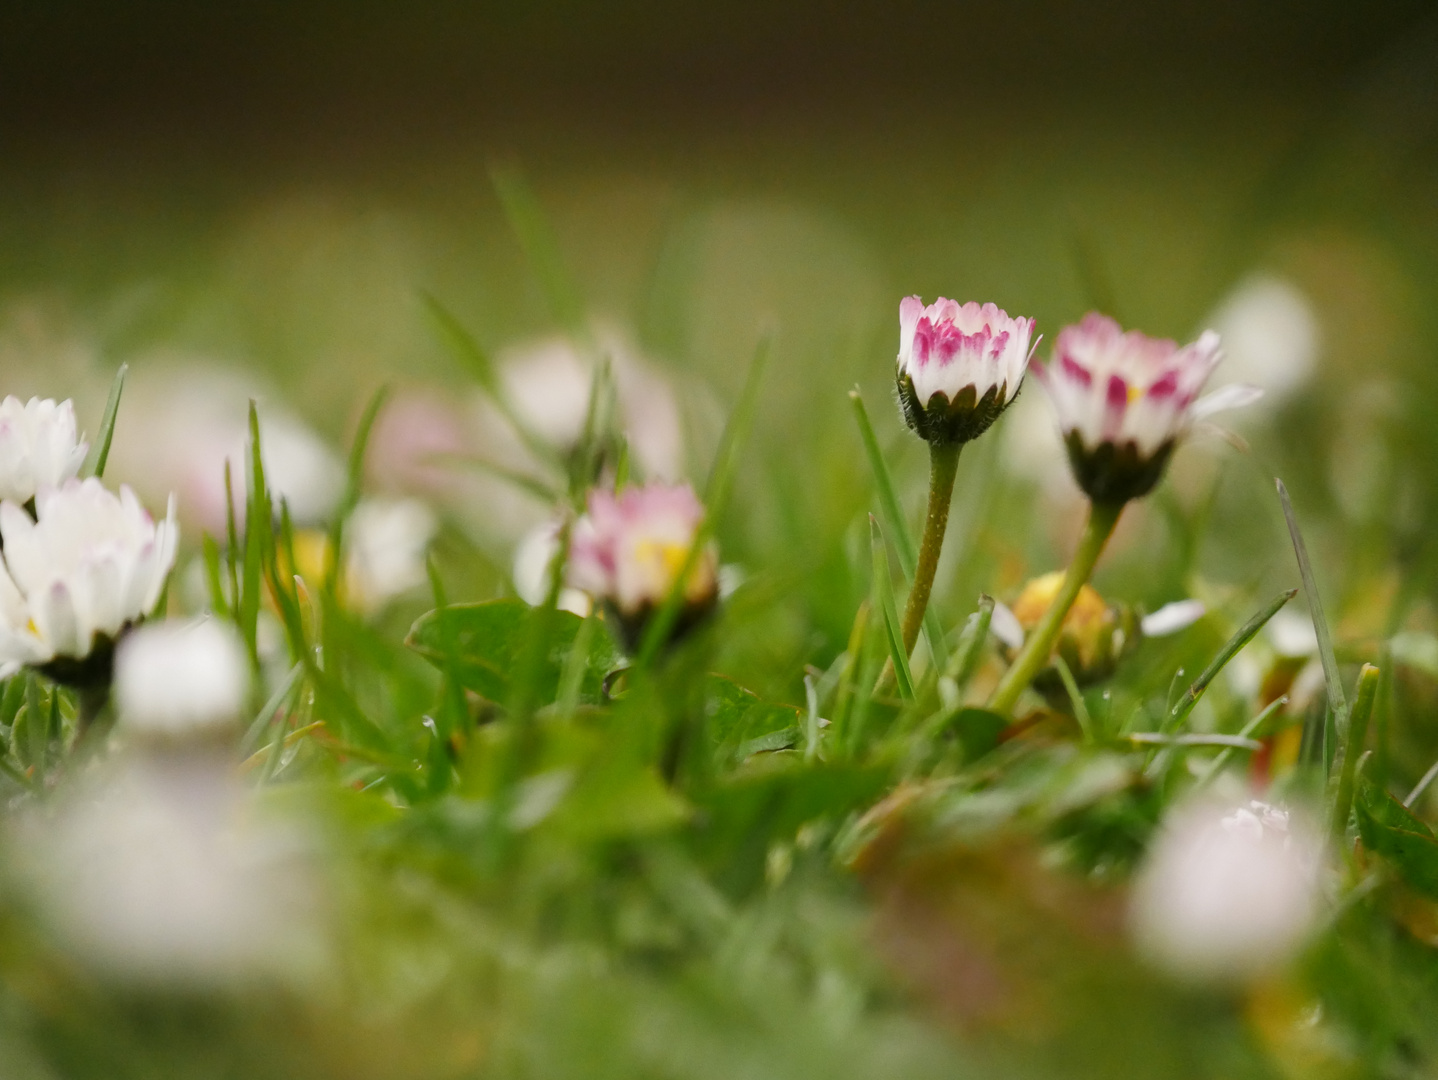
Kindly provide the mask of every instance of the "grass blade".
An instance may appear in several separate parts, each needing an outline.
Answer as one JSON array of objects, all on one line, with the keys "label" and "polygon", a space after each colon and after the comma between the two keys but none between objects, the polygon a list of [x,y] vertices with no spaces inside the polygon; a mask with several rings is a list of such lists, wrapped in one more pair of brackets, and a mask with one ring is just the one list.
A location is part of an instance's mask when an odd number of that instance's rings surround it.
[{"label": "grass blade", "polygon": [[1062,682],[1074,713],[1075,718],[1080,727],[1085,742],[1092,743],[1096,737],[1093,724],[1081,691],[1069,666],[1063,658],[1056,653],[1054,657],[1054,664]]},{"label": "grass blade", "polygon": [[494,165],[490,169],[491,180],[502,205],[506,217],[520,245],[556,320],[578,341],[590,344],[579,292],[563,262],[556,237],[539,201],[519,168],[513,165]]},{"label": "grass blade", "polygon": [[911,701],[915,698],[912,676],[902,640],[899,617],[894,598],[886,545],[877,520],[871,513],[870,517],[873,566],[873,591],[884,618],[885,630],[895,674],[901,696]]},{"label": "grass blade", "polygon": [[1235,633],[1172,708],[1167,722],[1164,726],[1165,732],[1170,733],[1182,725],[1210,684],[1234,656],[1243,649],[1272,617],[1297,593],[1298,589],[1290,589],[1276,596],[1249,620]]},{"label": "grass blade", "polygon": [[[1318,642],[1320,659],[1323,667],[1328,698],[1328,704],[1336,739],[1342,739],[1346,734],[1348,711],[1330,631],[1323,609],[1307,550],[1286,488],[1281,479],[1275,479],[1284,515],[1293,545],[1304,590]],[[1329,725],[1325,723],[1323,757],[1325,772],[1331,767],[1332,751],[1336,745],[1329,738]]]},{"label": "grass blade", "polygon": [[529,451],[545,463],[556,466],[561,463],[556,449],[535,432],[532,428],[515,410],[505,394],[493,360],[467,328],[432,295],[422,292],[423,303],[440,339],[476,382],[514,430]]},{"label": "grass blade", "polygon": [[[1238,738],[1245,739],[1253,737],[1263,724],[1288,702],[1287,696],[1278,698],[1271,702],[1244,726],[1238,733]],[[1232,757],[1233,750],[1225,749],[1213,759],[1206,771],[1197,779],[1194,790],[1201,790],[1218,775]]]},{"label": "grass blade", "polygon": [[704,498],[708,520],[715,521],[721,516],[727,503],[742,448],[748,437],[757,411],[759,393],[772,348],[772,337],[766,334],[759,342],[749,367],[739,400],[725,428],[705,485]]},{"label": "grass blade", "polygon": [[374,393],[361,416],[351,448],[348,462],[346,486],[341,502],[336,509],[329,536],[328,557],[323,588],[325,597],[333,602],[337,593],[343,561],[342,549],[345,523],[359,502],[363,485],[363,473],[366,450],[375,423],[389,393],[389,386],[383,383]]},{"label": "grass blade", "polygon": [[962,690],[968,683],[977,667],[988,636],[995,605],[994,598],[985,594],[980,596],[978,609],[970,618],[961,634],[953,657],[944,674],[953,681],[958,689]]},{"label": "grass blade", "polygon": [[240,752],[246,756],[250,754],[276,712],[283,704],[297,684],[304,669],[304,663],[296,663],[271,696],[260,709],[246,731],[241,741]]},{"label": "grass blade", "polygon": [[129,365],[122,363],[117,371],[110,390],[102,417],[100,428],[79,474],[81,478],[95,477],[102,478],[112,441],[120,401]]},{"label": "grass blade", "polygon": [[705,517],[665,601],[647,626],[636,657],[635,668],[642,669],[650,665],[669,636],[682,608],[686,584],[711,537],[729,497],[741,450],[751,428],[757,408],[762,377],[769,358],[771,339],[766,335],[760,341],[746,377],[739,401],[726,424],[704,491]]},{"label": "grass blade", "polygon": [[[874,480],[881,516],[897,553],[901,570],[906,581],[912,581],[917,563],[917,549],[904,517],[893,480],[878,443],[871,421],[859,390],[855,388],[848,393],[866,455]],[[947,666],[941,623],[930,605],[926,608],[923,625],[935,667],[941,670]]]},{"label": "grass blade", "polygon": [[1378,690],[1380,670],[1372,665],[1366,663],[1359,672],[1353,705],[1343,743],[1338,749],[1335,763],[1339,776],[1336,786],[1331,823],[1331,835],[1340,843],[1345,835],[1352,805],[1357,764],[1361,755]]}]

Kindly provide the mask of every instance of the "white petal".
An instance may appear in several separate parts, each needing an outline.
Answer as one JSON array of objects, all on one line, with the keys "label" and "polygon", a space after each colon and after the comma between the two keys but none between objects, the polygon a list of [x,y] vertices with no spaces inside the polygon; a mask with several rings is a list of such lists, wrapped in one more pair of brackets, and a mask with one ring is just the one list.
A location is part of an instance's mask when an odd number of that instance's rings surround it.
[{"label": "white petal", "polygon": [[1190,626],[1206,613],[1205,604],[1192,598],[1167,604],[1142,619],[1140,625],[1144,637],[1159,637],[1174,634]]},{"label": "white petal", "polygon": [[1191,407],[1190,414],[1194,420],[1202,420],[1219,412],[1251,405],[1263,397],[1263,390],[1255,386],[1244,384],[1230,384],[1214,391],[1197,400]]},{"label": "white petal", "polygon": [[1021,649],[1025,639],[1024,629],[1009,607],[1001,602],[995,601],[990,624],[990,631],[1000,642],[1012,649]]}]

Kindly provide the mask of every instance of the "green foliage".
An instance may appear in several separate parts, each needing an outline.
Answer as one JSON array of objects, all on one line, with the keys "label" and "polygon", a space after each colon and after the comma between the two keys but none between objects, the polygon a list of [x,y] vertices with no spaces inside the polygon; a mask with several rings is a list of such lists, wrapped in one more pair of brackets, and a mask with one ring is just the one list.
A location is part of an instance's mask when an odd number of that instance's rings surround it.
[{"label": "green foliage", "polygon": [[1356,807],[1359,833],[1366,848],[1390,860],[1404,880],[1426,895],[1438,899],[1438,840],[1429,826],[1414,815],[1394,796],[1369,782],[1361,785]]},{"label": "green foliage", "polygon": [[[423,615],[412,627],[406,643],[436,667],[453,672],[460,684],[495,703],[507,703],[512,697],[517,662],[528,631],[543,621],[545,635],[542,650],[543,660],[535,675],[534,693],[543,704],[557,700],[563,672],[584,621],[568,611],[552,611],[546,615],[519,600],[503,599],[472,604],[452,605]],[[608,633],[587,635],[586,647],[578,662],[578,700],[592,704],[601,700],[603,680],[621,660]]]}]

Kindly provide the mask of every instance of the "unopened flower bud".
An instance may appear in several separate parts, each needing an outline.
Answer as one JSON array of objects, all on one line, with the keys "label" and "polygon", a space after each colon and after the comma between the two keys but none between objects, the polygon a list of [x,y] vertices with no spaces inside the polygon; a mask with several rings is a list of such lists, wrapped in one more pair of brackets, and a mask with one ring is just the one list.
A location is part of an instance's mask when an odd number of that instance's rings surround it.
[{"label": "unopened flower bud", "polygon": [[[1096,590],[1085,583],[1064,619],[1052,656],[1061,657],[1069,668],[1079,686],[1092,685],[1110,676],[1121,658],[1137,639],[1135,618],[1129,609],[1109,606]],[[1026,635],[1035,628],[1056,597],[1064,578],[1063,572],[1058,571],[1030,580],[1012,606],[1012,613]],[[1033,682],[1036,688],[1046,693],[1064,694],[1064,689],[1052,661]]]},{"label": "unopened flower bud", "polygon": [[[644,487],[629,488],[617,494],[596,490],[589,494],[587,513],[576,522],[571,541],[569,584],[588,593],[614,615],[622,638],[631,648],[637,644],[651,616],[668,598],[695,542],[704,514],[704,507],[688,485],[651,484]],[[678,634],[698,623],[713,607],[718,600],[717,552],[711,544],[700,551],[683,586],[684,606],[675,629]]]},{"label": "unopened flower bud", "polygon": [[1051,362],[1033,366],[1054,404],[1076,482],[1094,502],[1119,504],[1148,493],[1157,484],[1178,441],[1188,432],[1194,422],[1223,409],[1248,404],[1260,394],[1255,388],[1233,384],[1201,399],[1197,396],[1221,356],[1217,334],[1208,330],[1194,343],[1181,347],[1171,340],[1155,339],[1135,331],[1125,333],[1114,320],[1094,312],[1060,332]]},{"label": "unopened flower bud", "polygon": [[901,337],[896,376],[899,399],[908,425],[931,445],[965,444],[988,429],[1017,394],[1031,355],[1030,343],[1034,322],[1031,318],[1013,318],[992,304],[962,304],[943,298],[926,307],[920,297],[910,296],[900,304]]}]

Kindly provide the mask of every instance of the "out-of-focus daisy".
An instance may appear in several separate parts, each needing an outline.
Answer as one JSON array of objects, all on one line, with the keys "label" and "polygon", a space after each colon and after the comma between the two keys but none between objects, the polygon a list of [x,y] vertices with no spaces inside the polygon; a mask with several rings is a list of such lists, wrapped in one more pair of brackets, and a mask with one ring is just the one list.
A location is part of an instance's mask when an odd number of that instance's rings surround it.
[{"label": "out-of-focus daisy", "polygon": [[127,635],[116,650],[114,688],[119,719],[125,731],[172,738],[231,728],[239,718],[246,702],[250,679],[249,662],[238,634],[231,623],[209,619],[193,621],[168,621],[148,624]]},{"label": "out-of-focus daisy", "polygon": [[[568,570],[570,583],[600,601],[615,614],[626,640],[633,646],[651,614],[666,600],[681,572],[704,517],[704,507],[688,485],[651,484],[641,488],[629,488],[617,494],[595,489],[589,495],[587,512],[574,526]],[[686,606],[679,628],[694,624],[713,607],[718,598],[717,552],[711,544],[700,553],[683,587]]]},{"label": "out-of-focus daisy", "polygon": [[1221,410],[1250,403],[1261,393],[1254,388],[1234,384],[1200,400],[1198,394],[1221,356],[1217,334],[1209,331],[1187,347],[1132,331],[1125,333],[1113,319],[1092,312],[1079,323],[1061,330],[1050,363],[1034,363],[1034,371],[1049,393],[1079,486],[1096,502],[1119,504],[1146,494],[1160,479],[1172,451],[1194,422]]},{"label": "out-of-focus daisy", "polygon": [[[531,429],[561,452],[570,451],[582,436],[595,372],[595,357],[578,349],[567,337],[556,335],[517,344],[499,353],[501,386],[518,415]],[[601,325],[594,328],[598,354],[609,361],[617,395],[618,418],[636,463],[648,478],[674,480],[683,470],[684,439],[680,413],[669,380],[654,369],[623,332],[611,326]]]},{"label": "out-of-focus daisy", "polygon": [[58,403],[50,399],[32,398],[23,403],[15,396],[7,396],[0,404],[0,498],[24,505],[41,492],[76,476],[85,459],[89,445],[78,437],[74,405],[68,400]]},{"label": "out-of-focus daisy", "polygon": [[114,473],[134,478],[152,496],[175,491],[186,520],[217,537],[226,534],[225,467],[230,466],[237,521],[244,522],[248,428],[246,401],[258,397],[262,453],[268,487],[277,505],[283,497],[297,525],[316,524],[329,519],[344,489],[345,471],[339,456],[313,429],[284,408],[274,405],[250,379],[227,369],[191,362],[173,369],[167,366],[133,379],[122,412],[126,428],[140,434],[117,442],[111,464]]},{"label": "out-of-focus daisy", "polygon": [[376,611],[393,599],[426,583],[426,555],[439,527],[436,516],[429,506],[417,499],[393,499],[373,497],[361,500],[349,518],[345,535],[346,564],[345,579],[347,594],[355,605],[366,611]]},{"label": "out-of-focus daisy", "polygon": [[318,921],[317,888],[304,851],[291,829],[260,819],[228,756],[209,748],[198,752],[128,752],[61,794],[54,804],[21,820],[15,859],[44,919],[78,962],[119,980],[157,986],[217,988],[260,977],[301,976],[323,957]]},{"label": "out-of-focus daisy", "polygon": [[1302,387],[1313,374],[1321,344],[1321,328],[1314,306],[1306,294],[1291,280],[1262,273],[1245,279],[1222,301],[1206,323],[1218,332],[1224,344],[1225,360],[1218,383],[1240,382],[1254,385],[1265,391],[1265,403],[1276,407]]},{"label": "out-of-focus daisy", "polygon": [[175,558],[178,535],[173,497],[165,520],[157,524],[127,486],[114,495],[93,478],[41,492],[36,500],[36,520],[14,502],[0,502],[0,535],[3,539],[4,572],[0,572],[0,666],[35,666],[57,680],[77,685],[106,684],[110,679],[114,642],[123,630],[144,618],[155,607]]},{"label": "out-of-focus daisy", "polygon": [[1207,802],[1177,809],[1165,820],[1133,889],[1132,923],[1138,947],[1149,960],[1181,980],[1201,982],[1240,980],[1266,974],[1292,959],[1311,933],[1320,914],[1320,882],[1323,848],[1320,832],[1302,816],[1255,800],[1239,807]]}]

